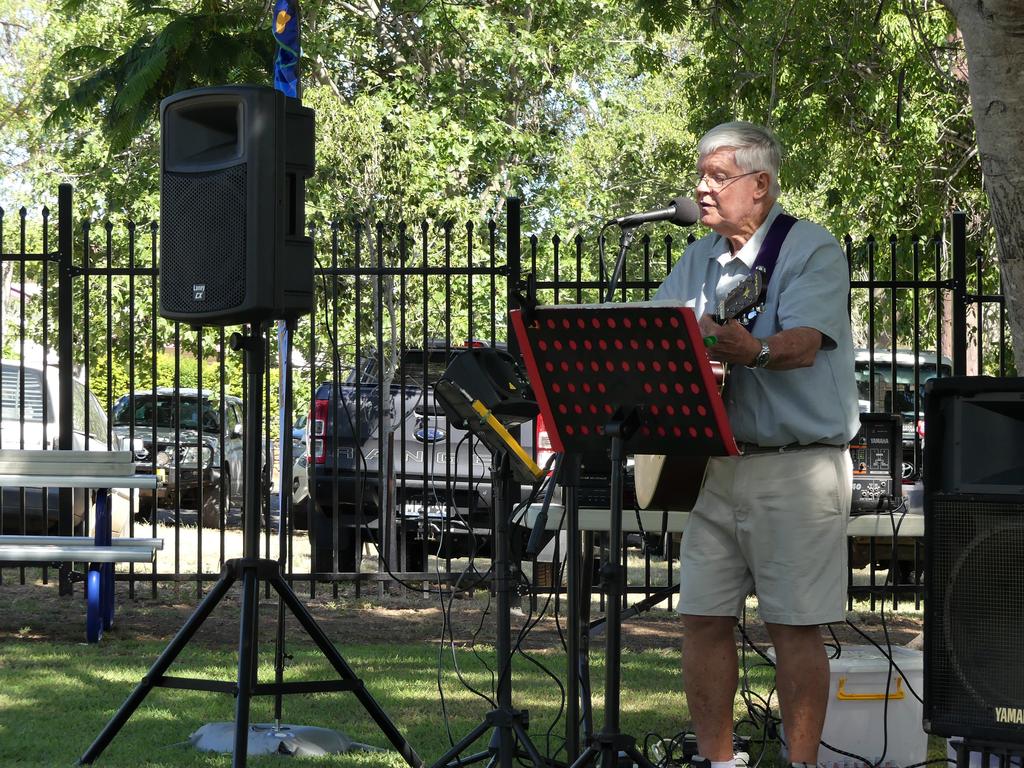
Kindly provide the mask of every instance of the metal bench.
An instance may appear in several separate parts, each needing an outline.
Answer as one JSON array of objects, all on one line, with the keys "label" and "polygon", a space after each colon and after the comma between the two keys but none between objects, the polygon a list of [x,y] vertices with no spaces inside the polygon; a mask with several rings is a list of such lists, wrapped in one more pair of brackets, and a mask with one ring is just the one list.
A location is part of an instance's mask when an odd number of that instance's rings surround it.
[{"label": "metal bench", "polygon": [[47,564],[73,562],[89,562],[85,578],[87,602],[86,633],[88,642],[98,642],[104,630],[112,627],[114,612],[114,562],[154,562],[156,551],[163,548],[163,540],[158,538],[111,538],[110,488],[156,488],[156,477],[151,475],[136,475],[132,452],[78,451],[0,450],[0,487],[59,488],[83,488],[97,490],[95,537],[0,535],[0,561],[23,564]]}]

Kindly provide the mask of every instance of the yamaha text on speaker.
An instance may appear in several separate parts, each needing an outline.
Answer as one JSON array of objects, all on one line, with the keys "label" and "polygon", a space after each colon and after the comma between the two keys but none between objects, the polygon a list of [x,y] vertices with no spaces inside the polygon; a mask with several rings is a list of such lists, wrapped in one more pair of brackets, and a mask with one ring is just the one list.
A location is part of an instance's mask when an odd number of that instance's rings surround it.
[{"label": "yamaha text on speaker", "polygon": [[924,724],[929,733],[1024,746],[1024,378],[956,377],[931,381],[926,388],[925,421],[925,537],[926,563]]},{"label": "yamaha text on speaker", "polygon": [[270,87],[226,86],[185,91],[168,97],[161,104],[161,175],[160,314],[195,325],[225,325],[276,318],[291,318],[311,312],[313,304],[313,246],[305,232],[304,209],[305,181],[314,168],[314,112]]}]

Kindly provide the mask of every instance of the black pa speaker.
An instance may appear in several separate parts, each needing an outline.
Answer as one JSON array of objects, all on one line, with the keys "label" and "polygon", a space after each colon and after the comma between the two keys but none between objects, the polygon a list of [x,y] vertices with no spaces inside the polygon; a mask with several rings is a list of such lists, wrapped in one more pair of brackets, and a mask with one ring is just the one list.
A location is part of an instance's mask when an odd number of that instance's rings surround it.
[{"label": "black pa speaker", "polygon": [[924,727],[929,733],[1009,744],[1024,744],[1024,378],[955,377],[933,380],[927,384],[925,410],[924,499],[925,520]]},{"label": "black pa speaker", "polygon": [[305,230],[305,181],[314,168],[314,112],[270,87],[226,86],[189,90],[169,96],[161,102],[161,160],[160,315],[196,325],[221,325],[295,317],[313,311],[313,245]]}]

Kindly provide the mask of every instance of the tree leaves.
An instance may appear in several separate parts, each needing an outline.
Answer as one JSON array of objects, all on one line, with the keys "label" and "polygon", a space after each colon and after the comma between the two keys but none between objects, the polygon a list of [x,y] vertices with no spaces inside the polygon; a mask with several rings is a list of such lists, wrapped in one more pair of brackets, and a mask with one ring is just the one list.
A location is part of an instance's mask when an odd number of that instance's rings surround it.
[{"label": "tree leaves", "polygon": [[[678,178],[692,169],[695,138],[717,122],[740,116],[772,125],[788,149],[783,179],[788,201],[836,231],[917,227],[953,207],[977,206],[978,162],[968,154],[974,142],[964,87],[945,72],[950,18],[916,6],[849,0],[748,0],[671,0],[556,0],[541,4],[408,2],[305,3],[302,69],[306,100],[318,108],[319,175],[309,185],[315,209],[388,218],[419,213],[476,216],[516,189],[528,192],[538,220],[574,226],[589,212],[630,209],[677,195]],[[267,83],[274,49],[263,1],[67,0],[66,37],[51,26],[54,50],[64,52],[52,68],[48,88],[40,96],[62,165],[91,184],[128,178],[147,187],[116,192],[124,200],[153,198],[155,176],[118,174],[117,165],[152,168],[157,107],[164,96],[187,88],[229,82]],[[109,171],[81,149],[104,143]],[[86,136],[99,119],[102,143]]]},{"label": "tree leaves", "polygon": [[[91,42],[71,47],[59,61],[71,75],[67,99],[55,105],[47,118],[48,127],[65,127],[95,111],[102,115],[102,125],[114,153],[121,151],[155,118],[160,100],[179,89],[240,80],[268,83],[274,47],[262,3],[244,2],[229,10],[219,3],[208,3],[184,12],[148,0],[130,0],[125,17],[139,32],[121,52]],[[86,10],[85,0],[69,0],[67,12],[77,14]]]}]

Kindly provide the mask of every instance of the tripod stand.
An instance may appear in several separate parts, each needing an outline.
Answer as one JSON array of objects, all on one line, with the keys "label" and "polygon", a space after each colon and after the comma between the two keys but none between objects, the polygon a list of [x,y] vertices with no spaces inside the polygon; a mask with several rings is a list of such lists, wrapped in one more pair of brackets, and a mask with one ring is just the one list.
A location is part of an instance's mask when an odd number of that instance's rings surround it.
[{"label": "tripod stand", "polygon": [[[127,699],[79,760],[80,765],[91,764],[105,749],[153,688],[162,687],[230,693],[236,696],[233,768],[244,768],[247,760],[251,696],[336,691],[351,691],[390,742],[412,768],[422,768],[423,762],[337,650],[283,577],[277,560],[259,559],[259,536],[261,457],[262,380],[264,371],[264,336],[262,326],[253,323],[249,335],[233,334],[231,348],[245,352],[247,394],[245,436],[245,486],[248,492],[245,499],[243,557],[225,562],[218,581],[174,637]],[[299,622],[338,674],[338,680],[262,683],[257,681],[258,641],[258,606],[260,581],[268,583]],[[242,581],[242,592],[237,679],[234,683],[169,676],[165,674],[180,653],[234,584]]]},{"label": "tripod stand", "polygon": [[[654,768],[636,747],[635,739],[620,730],[621,616],[626,574],[622,564],[622,479],[626,453],[705,456],[733,454],[737,452],[692,309],[666,303],[535,307],[528,322],[519,311],[510,314],[554,450],[570,455],[611,449],[610,523],[608,557],[600,572],[607,592],[606,667],[604,725],[571,766],[580,768],[600,761],[602,768],[617,767],[620,753],[644,768]],[[578,556],[576,550],[570,552],[571,565]]]},{"label": "tripod stand", "polygon": [[[470,764],[487,759],[487,767],[512,768],[514,758],[528,758],[535,768],[544,768],[548,763],[527,735],[528,711],[515,709],[512,705],[511,664],[512,657],[510,603],[511,580],[509,528],[513,509],[513,488],[519,487],[513,480],[507,453],[495,451],[493,455],[497,460],[492,475],[492,493],[494,512],[493,547],[494,588],[496,595],[496,655],[500,665],[496,695],[497,707],[486,714],[483,720],[439,758],[432,768],[445,768]],[[490,728],[495,730],[486,750],[464,757],[458,756]]]}]

